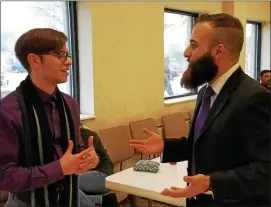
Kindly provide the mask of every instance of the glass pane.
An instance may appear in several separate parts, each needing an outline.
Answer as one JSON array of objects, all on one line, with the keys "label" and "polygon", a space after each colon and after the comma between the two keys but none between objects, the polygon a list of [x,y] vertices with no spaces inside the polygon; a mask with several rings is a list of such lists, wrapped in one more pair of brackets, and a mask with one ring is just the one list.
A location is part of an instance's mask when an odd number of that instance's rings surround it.
[{"label": "glass pane", "polygon": [[[25,32],[33,28],[42,28],[47,27],[55,29],[64,32],[68,37],[68,24],[67,3],[58,1],[54,2],[31,2],[19,1],[13,2],[5,1],[1,1],[1,98],[5,96],[16,88],[19,84],[27,75],[26,71],[19,62],[15,55],[14,48],[16,40]],[[70,94],[70,89],[69,82],[59,85],[60,90],[66,93]]]},{"label": "glass pane", "polygon": [[246,56],[245,69],[245,73],[249,75],[250,77],[255,78],[256,78],[256,73],[255,75],[256,67],[256,45],[257,45],[256,41],[256,37],[257,25],[256,25],[248,23],[246,25]]},{"label": "glass pane", "polygon": [[166,12],[164,14],[164,88],[165,88],[164,92],[164,96],[166,97],[179,95],[183,95],[192,92],[180,87],[180,80],[184,71],[188,68],[188,63],[186,59],[183,55],[186,48],[189,42],[191,36],[192,24],[192,17],[187,15],[178,14]]}]

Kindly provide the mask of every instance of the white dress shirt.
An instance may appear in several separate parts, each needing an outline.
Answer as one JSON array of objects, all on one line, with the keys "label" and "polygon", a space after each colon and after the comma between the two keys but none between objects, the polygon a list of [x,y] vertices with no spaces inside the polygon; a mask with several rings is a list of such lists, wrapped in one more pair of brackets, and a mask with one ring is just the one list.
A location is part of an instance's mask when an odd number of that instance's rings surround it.
[{"label": "white dress shirt", "polygon": [[[216,80],[212,83],[211,86],[214,91],[215,92],[213,96],[211,96],[211,101],[210,106],[211,108],[217,96],[226,82],[234,72],[238,69],[239,65],[239,63],[236,63],[235,65],[223,74]],[[208,87],[210,84],[207,84]]]}]

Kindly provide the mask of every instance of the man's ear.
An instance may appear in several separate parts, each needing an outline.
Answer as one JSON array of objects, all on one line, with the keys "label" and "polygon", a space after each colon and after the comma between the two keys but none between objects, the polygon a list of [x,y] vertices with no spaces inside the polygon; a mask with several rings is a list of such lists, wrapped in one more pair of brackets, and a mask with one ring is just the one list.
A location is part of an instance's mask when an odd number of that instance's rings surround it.
[{"label": "man's ear", "polygon": [[32,68],[39,68],[41,64],[41,59],[38,55],[31,53],[29,53],[27,57],[29,64]]},{"label": "man's ear", "polygon": [[224,54],[226,49],[224,44],[218,44],[218,45],[214,47],[213,57],[216,59],[220,58],[222,54],[223,55]]}]

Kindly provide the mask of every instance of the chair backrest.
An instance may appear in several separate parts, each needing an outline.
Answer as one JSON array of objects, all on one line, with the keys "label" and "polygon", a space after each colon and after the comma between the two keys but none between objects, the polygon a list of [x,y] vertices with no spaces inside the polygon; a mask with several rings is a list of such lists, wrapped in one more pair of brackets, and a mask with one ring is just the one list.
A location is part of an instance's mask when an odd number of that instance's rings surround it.
[{"label": "chair backrest", "polygon": [[[147,119],[140,120],[132,122],[129,125],[130,130],[132,138],[133,139],[146,139],[149,137],[144,133],[143,128],[147,128],[149,130],[158,134],[159,134],[158,128],[155,120],[151,118],[147,118]],[[140,152],[140,159],[150,159],[155,157],[158,155],[149,155],[141,154]],[[135,149],[135,150],[136,155],[139,151]]]},{"label": "chair backrest", "polygon": [[120,163],[127,160],[133,156],[134,152],[134,150],[130,145],[131,136],[130,131],[128,126],[116,126],[118,127],[106,128],[108,129],[103,129],[98,132],[101,138],[101,140],[111,159],[114,164]]},{"label": "chair backrest", "polygon": [[181,112],[177,112],[177,113],[170,114],[162,116],[161,120],[162,122],[164,133],[165,138],[174,138],[187,137],[188,135],[188,129],[186,121],[183,114]]},{"label": "chair backrest", "polygon": [[147,118],[149,119],[140,120],[132,122],[129,125],[130,130],[132,138],[133,139],[146,139],[147,137],[147,135],[143,132],[143,128],[147,128],[149,130],[158,134],[159,134],[157,126],[155,120],[151,118]]}]

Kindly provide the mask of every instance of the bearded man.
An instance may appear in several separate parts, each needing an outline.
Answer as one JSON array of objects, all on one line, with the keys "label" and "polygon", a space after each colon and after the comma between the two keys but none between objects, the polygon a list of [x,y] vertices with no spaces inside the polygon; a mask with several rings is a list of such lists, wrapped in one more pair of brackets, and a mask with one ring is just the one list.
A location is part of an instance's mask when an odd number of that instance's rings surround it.
[{"label": "bearded man", "polygon": [[143,131],[148,135],[148,139],[131,140],[131,145],[143,153],[150,154],[162,153],[161,158],[162,162],[176,162],[188,160],[188,176],[183,177],[188,186],[184,188],[170,187],[160,193],[166,196],[187,198],[187,206],[266,206],[270,206],[270,102],[271,98],[268,90],[263,87],[256,81],[245,74],[239,64],[239,59],[243,44],[244,38],[243,26],[238,19],[230,15],[222,14],[203,15],[199,17],[193,29],[190,44],[183,55],[188,59],[189,65],[181,80],[181,85],[188,89],[195,89],[203,85],[198,94],[194,116],[188,138],[184,137],[177,139],[164,139],[159,135],[147,129]]}]

